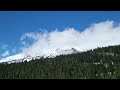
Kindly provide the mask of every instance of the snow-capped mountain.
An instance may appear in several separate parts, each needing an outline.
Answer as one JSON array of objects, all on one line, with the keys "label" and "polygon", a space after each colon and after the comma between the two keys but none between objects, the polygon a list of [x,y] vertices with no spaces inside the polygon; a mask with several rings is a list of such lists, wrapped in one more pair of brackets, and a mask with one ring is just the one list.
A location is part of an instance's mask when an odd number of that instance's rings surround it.
[{"label": "snow-capped mountain", "polygon": [[19,54],[13,55],[8,57],[1,60],[0,59],[0,63],[4,62],[8,62],[9,63],[17,61],[19,62],[26,56],[24,54],[20,53]]},{"label": "snow-capped mountain", "polygon": [[43,56],[44,58],[48,57],[49,58],[53,58],[60,55],[64,55],[77,53],[80,51],[77,51],[77,50],[73,48],[69,49],[65,50],[67,49],[61,49],[59,48],[57,49],[56,50],[46,54]]},{"label": "snow-capped mountain", "polygon": [[16,63],[19,62],[30,61],[31,60],[40,59],[41,57],[45,58],[49,57],[47,58],[53,58],[60,55],[64,55],[78,53],[80,52],[78,51],[77,50],[73,48],[69,49],[65,50],[67,49],[61,49],[59,48],[51,52],[44,54],[46,55],[41,56],[36,54],[34,57],[29,55],[26,56],[25,54],[21,53],[14,55],[8,57],[1,60],[0,59],[0,63],[8,63],[8,64],[16,62]]}]

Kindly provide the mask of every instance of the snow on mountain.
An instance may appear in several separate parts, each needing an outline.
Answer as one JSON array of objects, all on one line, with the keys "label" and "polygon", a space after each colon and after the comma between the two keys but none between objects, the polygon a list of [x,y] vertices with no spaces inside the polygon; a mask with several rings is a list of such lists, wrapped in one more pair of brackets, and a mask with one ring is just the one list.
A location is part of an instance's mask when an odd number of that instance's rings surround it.
[{"label": "snow on mountain", "polygon": [[8,62],[12,61],[19,60],[23,59],[25,56],[24,54],[20,53],[19,54],[13,55],[1,60],[0,59],[0,63],[4,62]]},{"label": "snow on mountain", "polygon": [[7,58],[0,60],[0,63],[3,63],[8,62],[8,64],[11,63],[18,62],[29,61],[33,59],[33,60],[38,59],[42,58],[41,57],[45,58],[49,57],[47,58],[53,58],[60,55],[64,55],[77,53],[80,51],[77,51],[77,50],[73,48],[69,49],[65,50],[67,49],[61,49],[59,48],[51,52],[44,54],[46,55],[41,56],[37,54],[33,57],[33,56],[28,55],[26,56],[25,54],[21,53],[7,57]]},{"label": "snow on mountain", "polygon": [[53,58],[60,55],[64,55],[77,53],[80,52],[75,49],[74,48],[70,49],[65,50],[67,49],[61,49],[59,48],[57,49],[56,50],[46,54],[45,56],[44,54],[44,58],[48,57],[49,58]]}]

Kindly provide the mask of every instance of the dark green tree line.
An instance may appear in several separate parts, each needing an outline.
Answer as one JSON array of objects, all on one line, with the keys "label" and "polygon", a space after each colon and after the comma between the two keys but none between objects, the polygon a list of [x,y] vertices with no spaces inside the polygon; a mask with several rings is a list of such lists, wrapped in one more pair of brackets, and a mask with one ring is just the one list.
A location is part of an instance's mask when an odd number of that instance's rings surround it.
[{"label": "dark green tree line", "polygon": [[119,79],[120,77],[120,47],[119,45],[117,46],[112,46],[99,48],[76,54],[66,55],[61,55],[54,58],[44,58],[33,60],[32,60],[29,62],[24,62],[8,64],[0,64],[0,79]]}]

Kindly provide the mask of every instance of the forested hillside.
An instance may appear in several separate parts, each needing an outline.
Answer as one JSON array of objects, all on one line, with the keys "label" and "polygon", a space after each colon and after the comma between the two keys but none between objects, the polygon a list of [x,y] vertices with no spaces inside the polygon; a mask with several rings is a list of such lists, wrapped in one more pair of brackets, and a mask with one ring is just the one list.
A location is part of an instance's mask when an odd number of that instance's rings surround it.
[{"label": "forested hillside", "polygon": [[99,48],[76,54],[66,55],[61,55],[54,58],[43,58],[35,60],[33,60],[29,62],[25,62],[8,64],[0,64],[0,79],[119,79],[120,77],[120,46],[108,46],[110,47]]}]

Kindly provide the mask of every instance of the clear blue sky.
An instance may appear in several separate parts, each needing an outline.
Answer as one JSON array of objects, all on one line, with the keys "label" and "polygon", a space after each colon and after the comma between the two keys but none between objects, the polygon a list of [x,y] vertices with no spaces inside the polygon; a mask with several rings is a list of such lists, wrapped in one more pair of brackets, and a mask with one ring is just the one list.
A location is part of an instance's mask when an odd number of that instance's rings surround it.
[{"label": "clear blue sky", "polygon": [[[28,32],[33,32],[38,31],[41,27],[42,29],[46,29],[49,31],[55,30],[56,28],[60,30],[64,30],[63,29],[68,27],[72,27],[78,30],[83,30],[88,27],[93,23],[109,20],[113,20],[116,22],[120,22],[120,11],[0,11],[0,45],[5,44],[9,45],[8,48],[10,50],[11,50],[15,47],[19,47],[20,45],[19,40],[22,34]],[[0,48],[0,54],[4,52],[5,51]]]}]

